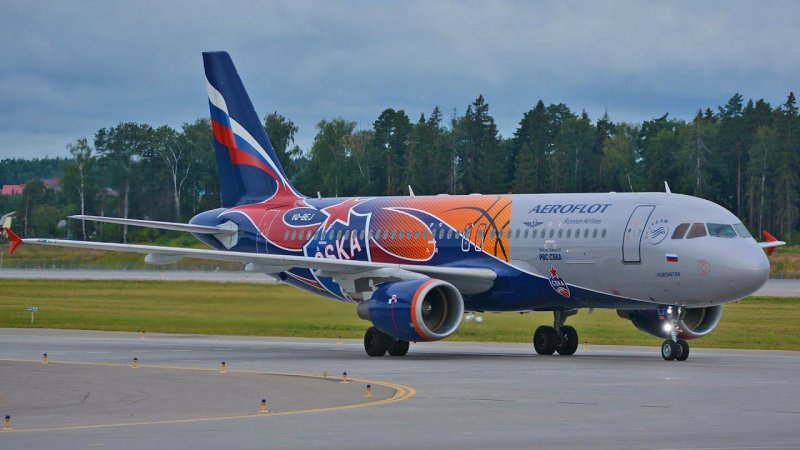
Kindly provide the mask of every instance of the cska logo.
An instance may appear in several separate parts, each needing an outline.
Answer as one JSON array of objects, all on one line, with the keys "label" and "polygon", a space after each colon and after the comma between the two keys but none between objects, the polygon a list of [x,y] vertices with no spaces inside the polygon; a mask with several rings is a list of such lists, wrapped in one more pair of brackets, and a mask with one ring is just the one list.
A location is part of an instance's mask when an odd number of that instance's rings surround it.
[{"label": "cska logo", "polygon": [[394,293],[388,301],[388,304],[391,305],[396,304],[398,299],[397,298],[397,297]]},{"label": "cska logo", "polygon": [[549,278],[549,282],[552,288],[560,295],[566,298],[570,298],[570,291],[565,281],[558,275],[558,271],[552,265],[549,271],[551,275]]}]

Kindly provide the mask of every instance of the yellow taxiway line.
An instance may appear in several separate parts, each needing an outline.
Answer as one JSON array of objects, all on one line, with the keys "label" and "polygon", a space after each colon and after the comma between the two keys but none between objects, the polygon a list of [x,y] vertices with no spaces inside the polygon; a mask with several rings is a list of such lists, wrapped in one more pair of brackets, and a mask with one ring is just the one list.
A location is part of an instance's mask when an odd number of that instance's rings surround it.
[{"label": "yellow taxiway line", "polygon": [[[400,402],[416,395],[416,390],[410,387],[390,382],[348,377],[349,382],[368,384],[375,386],[382,386],[394,390],[395,394],[388,398],[371,401],[345,405],[263,413],[259,412],[239,415],[201,417],[197,418],[112,423],[106,424],[59,426],[36,428],[14,428],[0,432],[0,436],[6,433],[38,432],[47,431],[65,431],[120,427],[191,423],[286,416],[313,413],[341,411]],[[227,373],[235,373],[322,379],[335,381],[337,377],[309,374],[272,372],[252,370],[228,369]],[[197,371],[219,372],[219,368],[199,368],[158,365],[139,365],[138,370],[151,369]],[[49,365],[76,365],[127,368],[129,364],[83,362],[74,361],[48,361]],[[41,364],[39,360],[19,359],[0,359],[6,362],[24,362]]]}]

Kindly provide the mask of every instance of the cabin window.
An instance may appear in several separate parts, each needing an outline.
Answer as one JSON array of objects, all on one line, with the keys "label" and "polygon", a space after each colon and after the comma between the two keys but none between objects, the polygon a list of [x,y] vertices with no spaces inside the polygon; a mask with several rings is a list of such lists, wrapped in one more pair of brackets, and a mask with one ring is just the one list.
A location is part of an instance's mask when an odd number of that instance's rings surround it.
[{"label": "cabin window", "polygon": [[520,229],[517,229],[515,233],[515,238],[518,239],[520,238]]},{"label": "cabin window", "polygon": [[736,233],[732,225],[727,224],[707,223],[708,232],[710,236],[718,237],[731,238],[736,238]]},{"label": "cabin window", "polygon": [[338,230],[340,231],[337,231],[336,236],[336,240],[337,240],[341,239],[342,235],[342,230]]},{"label": "cabin window", "polygon": [[306,240],[310,240],[312,238],[313,232],[314,231],[308,231],[307,235]]},{"label": "cabin window", "polygon": [[601,236],[601,238],[605,238],[607,233],[605,227],[602,231]]},{"label": "cabin window", "polygon": [[289,232],[287,229],[284,234],[284,241],[288,241],[289,237]]},{"label": "cabin window", "polygon": [[389,235],[389,229],[384,229],[383,232],[383,240],[388,239]]},{"label": "cabin window", "polygon": [[567,229],[566,236],[566,238],[571,238],[572,233],[571,229]]},{"label": "cabin window", "polygon": [[550,229],[549,235],[549,239],[550,238],[552,239],[554,237],[555,229]]},{"label": "cabin window", "polygon": [[752,237],[751,235],[745,226],[741,223],[738,223],[733,225],[733,227],[739,236],[743,238],[748,238]]},{"label": "cabin window", "polygon": [[585,229],[584,232],[583,236],[584,238],[588,238],[589,233],[589,229]]},{"label": "cabin window", "polygon": [[495,239],[497,236],[496,230],[495,229],[491,229],[489,235],[489,236],[491,239]]},{"label": "cabin window", "polygon": [[523,236],[524,238],[528,238],[529,234],[529,230],[525,229],[527,230],[524,230]]},{"label": "cabin window", "polygon": [[452,229],[448,229],[447,232],[447,239],[452,239]]},{"label": "cabin window", "polygon": [[596,230],[595,228],[592,233],[592,237],[595,238],[597,238],[598,232],[597,228]]},{"label": "cabin window", "polygon": [[420,233],[421,233],[419,229],[417,229],[414,235],[415,240],[420,238]]},{"label": "cabin window", "polygon": [[444,228],[440,228],[439,231],[439,235],[438,239],[441,240],[444,238],[444,232],[445,232]]},{"label": "cabin window", "polygon": [[497,237],[500,239],[502,239],[504,234],[504,230],[499,230],[497,234]]},{"label": "cabin window", "polygon": [[686,237],[688,239],[692,239],[702,237],[707,235],[706,229],[704,223],[693,223]]},{"label": "cabin window", "polygon": [[562,238],[563,234],[563,229],[559,229],[558,232],[558,238]]},{"label": "cabin window", "polygon": [[676,227],[672,235],[671,239],[683,239],[690,225],[689,223],[682,223]]},{"label": "cabin window", "polygon": [[390,239],[394,240],[396,238],[397,232],[396,230],[392,230],[391,234]]}]

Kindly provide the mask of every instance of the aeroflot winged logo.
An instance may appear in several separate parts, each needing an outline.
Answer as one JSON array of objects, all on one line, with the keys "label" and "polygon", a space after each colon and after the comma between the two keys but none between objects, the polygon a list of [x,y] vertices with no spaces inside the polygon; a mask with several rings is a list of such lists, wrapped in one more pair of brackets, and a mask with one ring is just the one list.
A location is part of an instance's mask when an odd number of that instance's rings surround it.
[{"label": "aeroflot winged logo", "polygon": [[549,271],[551,275],[549,278],[549,282],[551,286],[557,293],[566,298],[570,298],[570,291],[565,281],[558,274],[557,268],[551,266]]}]

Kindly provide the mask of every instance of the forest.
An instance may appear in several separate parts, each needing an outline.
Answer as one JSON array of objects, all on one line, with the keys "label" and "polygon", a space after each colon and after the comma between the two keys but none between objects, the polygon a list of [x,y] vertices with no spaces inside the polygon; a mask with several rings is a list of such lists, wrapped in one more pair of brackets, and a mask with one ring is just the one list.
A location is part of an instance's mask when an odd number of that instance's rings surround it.
[{"label": "forest", "polygon": [[[402,110],[386,108],[368,129],[359,129],[356,122],[340,117],[319,120],[312,146],[304,150],[293,142],[299,127],[276,111],[264,117],[264,126],[285,170],[299,191],[309,196],[408,195],[409,184],[417,195],[435,194],[663,191],[666,180],[674,192],[697,196],[716,202],[737,215],[755,234],[765,229],[791,243],[800,242],[800,179],[800,120],[794,94],[790,92],[784,104],[774,106],[763,100],[747,100],[735,93],[725,105],[698,110],[691,121],[666,115],[639,123],[613,122],[608,114],[594,119],[561,103],[547,105],[540,100],[523,114],[512,136],[500,136],[486,98],[479,96],[462,111],[446,117],[438,107],[413,119]],[[117,226],[65,222],[66,216],[79,213],[170,221],[187,221],[196,213],[220,206],[211,128],[208,119],[200,119],[177,128],[129,122],[98,130],[94,135],[66,144],[71,157],[34,160],[6,159],[0,162],[0,184],[26,184],[22,195],[0,195],[0,212],[17,211],[15,227],[25,236],[124,241],[152,241],[165,235],[152,230],[127,229]],[[47,188],[43,179],[61,178],[58,189]]]}]

